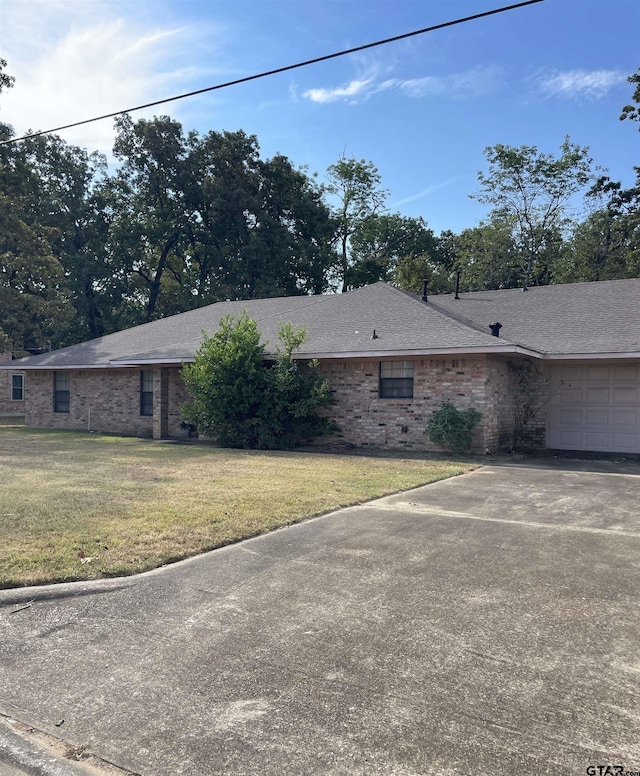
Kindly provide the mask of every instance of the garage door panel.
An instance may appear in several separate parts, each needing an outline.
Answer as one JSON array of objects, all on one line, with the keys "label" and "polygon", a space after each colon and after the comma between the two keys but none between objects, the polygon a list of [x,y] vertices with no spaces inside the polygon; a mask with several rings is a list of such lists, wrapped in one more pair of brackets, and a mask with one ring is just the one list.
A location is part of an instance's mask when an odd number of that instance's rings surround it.
[{"label": "garage door panel", "polygon": [[618,405],[629,405],[638,404],[638,388],[631,386],[628,387],[614,386],[612,390],[612,403]]},{"label": "garage door panel", "polygon": [[638,435],[631,433],[614,432],[612,435],[612,449],[619,452],[638,452]]},{"label": "garage door panel", "polygon": [[599,366],[588,367],[585,371],[586,371],[585,379],[592,381],[605,381],[609,380],[610,374],[610,370],[609,366],[605,365],[603,366],[599,365]]},{"label": "garage door panel", "polygon": [[547,418],[547,443],[550,448],[635,453],[640,453],[640,363],[630,364],[604,364],[557,366],[550,371],[554,389]]},{"label": "garage door panel", "polygon": [[613,367],[612,378],[615,380],[629,380],[640,381],[640,373],[638,367],[634,365],[630,366],[616,366]]},{"label": "garage door panel", "polygon": [[580,449],[584,449],[604,451],[609,450],[609,433],[606,431],[596,432],[598,431],[585,431],[582,436],[581,445]]},{"label": "garage door panel", "polygon": [[558,446],[568,449],[581,449],[582,441],[582,434],[579,430],[573,431],[565,431],[561,430],[558,434]]},{"label": "garage door panel", "polygon": [[588,409],[583,414],[583,422],[589,427],[596,427],[601,426],[607,428],[610,421],[610,413],[608,409]]},{"label": "garage door panel", "polygon": [[582,367],[573,367],[561,367],[559,376],[561,381],[583,380],[583,371]]},{"label": "garage door panel", "polygon": [[554,394],[554,398],[557,404],[570,404],[574,405],[583,403],[583,389],[582,385],[575,386],[573,385],[565,385],[558,389]]},{"label": "garage door panel", "polygon": [[584,393],[584,399],[587,404],[609,404],[610,398],[610,391],[609,387],[601,387],[588,386]]},{"label": "garage door panel", "polygon": [[581,409],[561,409],[558,415],[559,415],[558,419],[561,424],[564,425],[574,426],[581,425],[583,421],[583,413]]},{"label": "garage door panel", "polygon": [[623,409],[614,409],[611,414],[612,416],[612,427],[636,428],[640,425],[638,421],[639,413],[637,410],[629,409],[621,410]]}]

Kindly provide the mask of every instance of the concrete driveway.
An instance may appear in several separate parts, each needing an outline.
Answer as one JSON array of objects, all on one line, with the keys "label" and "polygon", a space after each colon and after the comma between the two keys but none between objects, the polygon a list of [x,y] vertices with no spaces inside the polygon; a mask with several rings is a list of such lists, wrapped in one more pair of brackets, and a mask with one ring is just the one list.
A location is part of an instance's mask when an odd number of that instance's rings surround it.
[{"label": "concrete driveway", "polygon": [[258,774],[528,775],[589,773],[588,766],[620,765],[627,771],[640,771],[640,464],[551,461],[534,466],[489,466],[460,477],[336,513],[135,578],[0,593],[0,713],[90,751],[130,772],[147,776]]}]

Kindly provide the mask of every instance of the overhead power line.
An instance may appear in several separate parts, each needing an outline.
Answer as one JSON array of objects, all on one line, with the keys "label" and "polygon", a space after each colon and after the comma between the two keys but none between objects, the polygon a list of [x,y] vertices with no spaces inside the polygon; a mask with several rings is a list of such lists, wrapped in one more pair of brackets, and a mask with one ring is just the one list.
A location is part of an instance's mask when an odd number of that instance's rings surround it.
[{"label": "overhead power line", "polygon": [[6,140],[0,141],[0,145],[5,145],[114,117],[198,95],[226,88],[297,69],[402,40],[421,35],[441,29],[487,17],[542,2],[545,0],[525,0],[514,4],[453,20],[348,49],[244,77],[163,99],[57,127]]}]

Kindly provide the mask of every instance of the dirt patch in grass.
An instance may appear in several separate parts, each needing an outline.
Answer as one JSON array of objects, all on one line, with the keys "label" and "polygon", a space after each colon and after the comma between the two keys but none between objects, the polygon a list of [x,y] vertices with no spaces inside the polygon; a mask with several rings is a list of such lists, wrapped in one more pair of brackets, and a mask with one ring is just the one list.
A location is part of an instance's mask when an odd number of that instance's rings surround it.
[{"label": "dirt patch in grass", "polygon": [[309,453],[224,450],[208,446],[171,444],[136,439],[28,429],[0,428],[0,588],[132,574],[339,508],[469,471],[475,464],[450,461]]}]

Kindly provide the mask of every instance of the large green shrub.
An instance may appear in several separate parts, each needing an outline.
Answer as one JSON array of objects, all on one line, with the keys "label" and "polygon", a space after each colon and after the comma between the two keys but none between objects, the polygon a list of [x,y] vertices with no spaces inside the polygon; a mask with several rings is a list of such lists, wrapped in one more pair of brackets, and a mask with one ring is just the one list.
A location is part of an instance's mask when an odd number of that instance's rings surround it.
[{"label": "large green shrub", "polygon": [[458,410],[452,403],[445,402],[432,416],[428,423],[425,433],[429,435],[430,440],[434,443],[448,448],[455,453],[465,453],[471,445],[473,429],[478,425],[481,419],[481,413],[472,408],[465,411]]},{"label": "large green shrub", "polygon": [[219,444],[226,447],[273,449],[292,447],[335,428],[335,424],[317,414],[317,409],[332,403],[332,398],[326,380],[319,375],[316,361],[301,367],[291,354],[307,340],[306,330],[283,323],[280,328],[280,345],[275,363],[265,361],[265,345],[261,344],[256,322],[244,314],[238,319],[228,316],[220,321],[219,329],[212,335],[206,334],[192,365],[183,366],[183,377],[192,402],[183,408],[184,417],[206,435],[214,437]]}]

